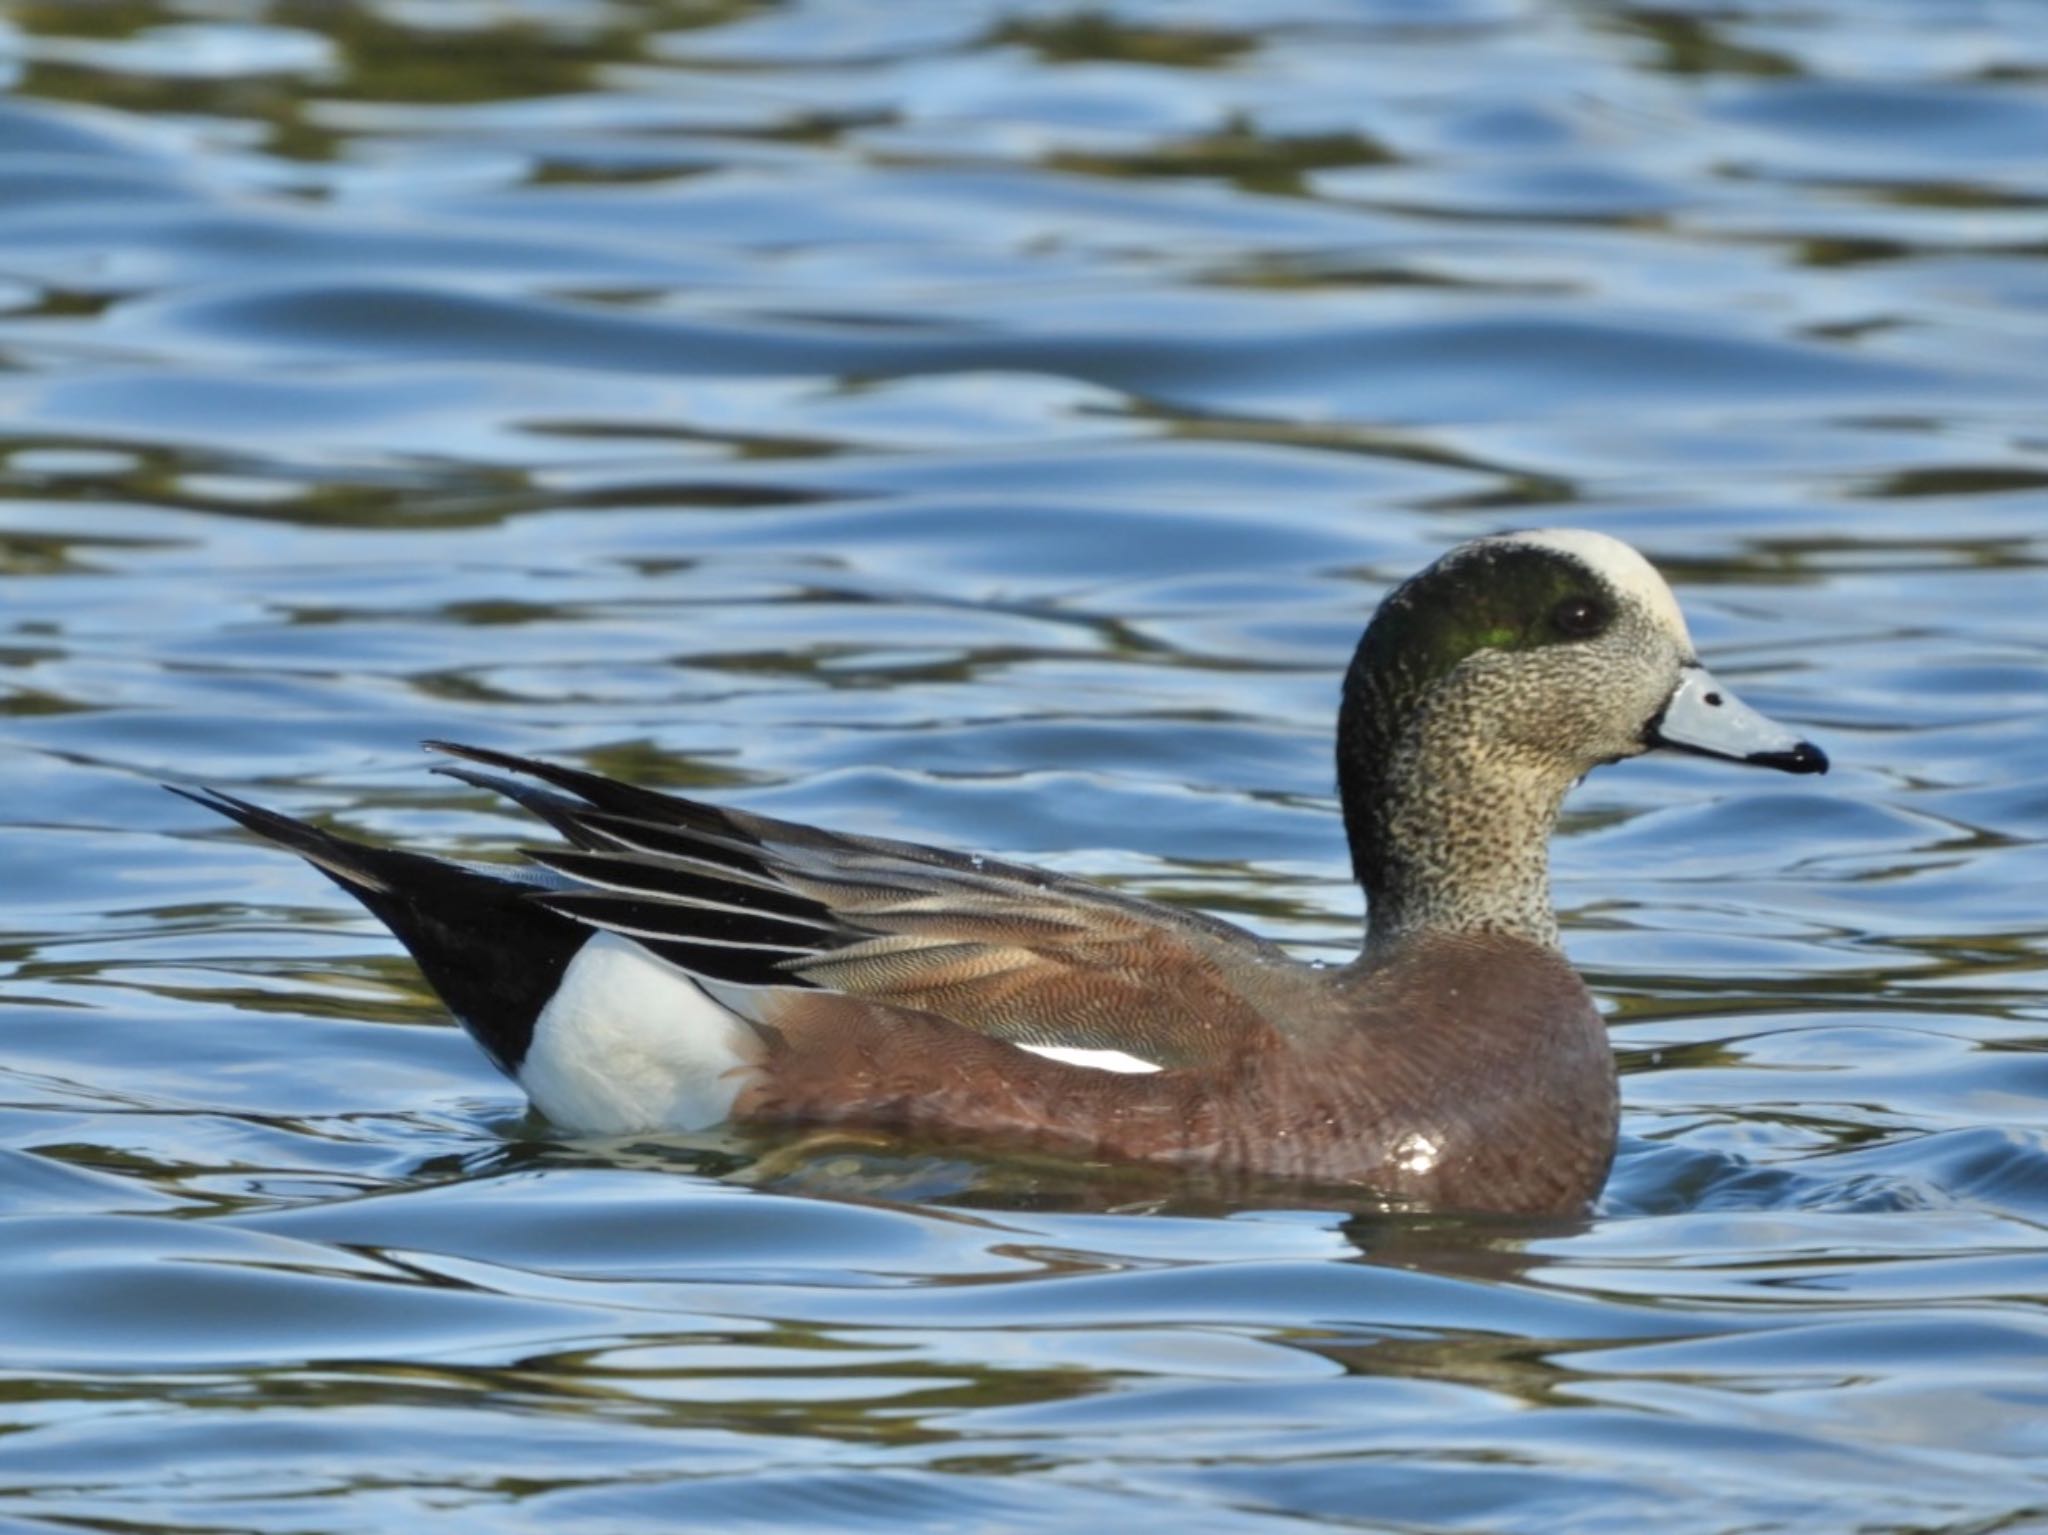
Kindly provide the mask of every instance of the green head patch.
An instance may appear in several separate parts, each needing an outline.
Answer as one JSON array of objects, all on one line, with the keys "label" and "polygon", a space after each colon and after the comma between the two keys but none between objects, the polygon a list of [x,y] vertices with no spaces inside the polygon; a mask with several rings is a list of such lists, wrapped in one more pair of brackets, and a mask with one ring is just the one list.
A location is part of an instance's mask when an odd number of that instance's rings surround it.
[{"label": "green head patch", "polygon": [[1356,680],[1360,672],[1404,676],[1425,685],[1445,675],[1467,657],[1483,649],[1523,650],[1590,638],[1604,629],[1614,615],[1614,593],[1583,562],[1550,548],[1503,541],[1473,545],[1411,577],[1384,600],[1361,641],[1351,670]]},{"label": "green head patch", "polygon": [[1384,600],[1360,642],[1346,677],[1338,735],[1339,786],[1353,827],[1368,828],[1374,823],[1381,776],[1403,727],[1432,688],[1470,656],[1486,650],[1520,651],[1587,640],[1603,632],[1615,617],[1617,598],[1610,585],[1580,560],[1550,547],[1502,540],[1469,545],[1408,579]]}]

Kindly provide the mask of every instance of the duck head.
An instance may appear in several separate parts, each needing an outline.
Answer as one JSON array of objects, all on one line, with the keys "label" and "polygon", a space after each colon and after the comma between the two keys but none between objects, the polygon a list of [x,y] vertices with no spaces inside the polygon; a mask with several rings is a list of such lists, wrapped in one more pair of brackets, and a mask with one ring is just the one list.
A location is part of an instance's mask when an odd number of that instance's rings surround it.
[{"label": "duck head", "polygon": [[1579,530],[1540,530],[1487,537],[1457,547],[1388,595],[1363,636],[1346,677],[1338,736],[1339,781],[1355,869],[1370,898],[1372,948],[1421,929],[1490,930],[1555,943],[1547,876],[1547,842],[1566,790],[1593,767],[1664,747],[1799,774],[1826,772],[1822,750],[1743,703],[1702,666],[1671,588],[1640,553],[1608,535]]}]

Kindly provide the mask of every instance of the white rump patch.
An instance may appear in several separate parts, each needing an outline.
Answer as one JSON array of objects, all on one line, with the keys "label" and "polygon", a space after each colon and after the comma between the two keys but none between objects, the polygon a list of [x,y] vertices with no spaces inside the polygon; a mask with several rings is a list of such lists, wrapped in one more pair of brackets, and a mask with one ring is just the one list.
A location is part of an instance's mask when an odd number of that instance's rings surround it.
[{"label": "white rump patch", "polygon": [[686,972],[620,935],[598,932],[583,945],[565,971],[559,987],[537,1018],[531,1045],[516,1075],[537,1109],[554,1124],[573,1132],[604,1134],[701,1129],[725,1120],[741,1090],[757,1076],[764,1046],[740,1017],[716,1001]]},{"label": "white rump patch", "polygon": [[1160,1071],[1162,1067],[1157,1063],[1147,1061],[1122,1051],[1111,1049],[1094,1049],[1020,1044],[1019,1049],[1061,1063],[1087,1068],[1114,1072],[1140,1074]]},{"label": "white rump patch", "polygon": [[1571,556],[1595,571],[1621,594],[1641,605],[1682,642],[1687,655],[1692,652],[1692,641],[1682,612],[1667,582],[1649,561],[1632,546],[1607,534],[1582,529],[1543,529],[1503,535],[1492,541],[1542,547]]}]

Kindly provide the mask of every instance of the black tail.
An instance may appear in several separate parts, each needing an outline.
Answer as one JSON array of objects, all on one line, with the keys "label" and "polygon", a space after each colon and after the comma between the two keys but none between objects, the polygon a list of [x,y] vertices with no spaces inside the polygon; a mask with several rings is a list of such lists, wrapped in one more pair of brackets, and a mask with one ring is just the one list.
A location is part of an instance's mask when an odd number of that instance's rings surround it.
[{"label": "black tail", "polygon": [[396,850],[369,847],[218,791],[190,791],[166,785],[170,790],[299,854],[363,904],[407,947],[430,985],[473,1038],[508,1075],[515,1075],[530,1046],[535,1019],[557,988],[569,961],[590,935],[590,930],[529,900],[536,887],[531,881]]}]

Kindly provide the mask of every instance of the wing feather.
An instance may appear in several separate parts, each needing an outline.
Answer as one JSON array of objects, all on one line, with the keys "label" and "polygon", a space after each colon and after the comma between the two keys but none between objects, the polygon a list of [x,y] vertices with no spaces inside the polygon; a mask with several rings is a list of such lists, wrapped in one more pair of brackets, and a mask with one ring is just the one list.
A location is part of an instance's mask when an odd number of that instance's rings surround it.
[{"label": "wing feather", "polygon": [[[848,835],[654,793],[576,770],[478,748],[431,742],[435,749],[549,785],[511,795],[560,830],[573,846],[532,850],[529,856],[570,883],[536,890],[529,899],[591,927],[621,934],[708,978],[748,987],[809,987],[942,1016],[959,1025],[1021,1044],[1124,1052],[1168,1066],[1206,1063],[1270,1043],[1275,1034],[1255,993],[1259,980],[1288,967],[1281,951],[1217,919],[1149,903],[1041,869],[892,840]],[[457,775],[490,788],[506,788],[497,774],[455,769]]]}]

